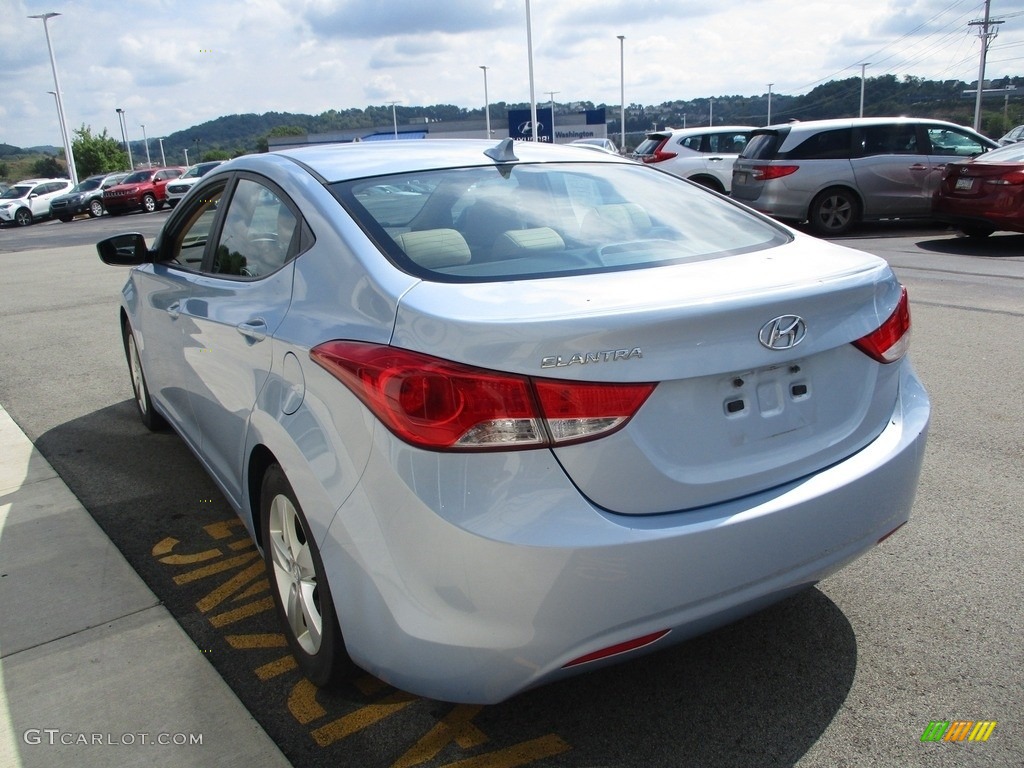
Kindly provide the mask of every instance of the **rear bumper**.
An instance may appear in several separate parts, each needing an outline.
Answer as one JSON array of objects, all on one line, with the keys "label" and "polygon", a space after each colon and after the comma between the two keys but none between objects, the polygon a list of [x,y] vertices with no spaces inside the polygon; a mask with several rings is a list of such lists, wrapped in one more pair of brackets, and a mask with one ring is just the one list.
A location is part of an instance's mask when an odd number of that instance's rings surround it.
[{"label": "rear bumper", "polygon": [[634,654],[659,649],[748,614],[824,578],[868,550],[909,518],[923,456],[930,410],[927,394],[905,361],[899,397],[889,425],[877,439],[855,455],[816,474],[763,493],[685,513],[624,517],[601,511],[585,502],[547,451],[459,456],[418,451],[397,442],[378,427],[374,450],[358,487],[339,510],[321,544],[323,558],[350,654],[359,665],[396,686],[424,696],[452,701],[495,703],[531,687],[623,658],[565,666],[592,652],[667,629],[669,634]]}]

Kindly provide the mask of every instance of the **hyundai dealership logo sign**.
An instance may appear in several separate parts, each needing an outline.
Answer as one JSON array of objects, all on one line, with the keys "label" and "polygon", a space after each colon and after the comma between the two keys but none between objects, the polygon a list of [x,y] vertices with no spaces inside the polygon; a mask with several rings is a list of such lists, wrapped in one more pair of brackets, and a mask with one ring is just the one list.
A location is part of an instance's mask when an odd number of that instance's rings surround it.
[{"label": "hyundai dealership logo sign", "polygon": [[[533,140],[533,127],[531,110],[508,110],[509,136],[515,140]],[[551,127],[552,123],[550,108],[543,110],[537,109],[537,141],[551,143],[553,139]]]}]

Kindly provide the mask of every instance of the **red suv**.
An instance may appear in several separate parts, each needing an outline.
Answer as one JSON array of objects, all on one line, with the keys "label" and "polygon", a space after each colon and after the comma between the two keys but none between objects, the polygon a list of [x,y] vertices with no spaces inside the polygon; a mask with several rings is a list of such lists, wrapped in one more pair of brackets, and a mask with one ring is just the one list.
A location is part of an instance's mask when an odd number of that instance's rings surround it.
[{"label": "red suv", "polygon": [[166,199],[165,187],[169,181],[177,178],[184,172],[185,168],[177,166],[139,170],[132,173],[119,184],[105,190],[103,196],[103,205],[111,215],[118,215],[140,209],[146,212],[152,212],[163,207]]}]

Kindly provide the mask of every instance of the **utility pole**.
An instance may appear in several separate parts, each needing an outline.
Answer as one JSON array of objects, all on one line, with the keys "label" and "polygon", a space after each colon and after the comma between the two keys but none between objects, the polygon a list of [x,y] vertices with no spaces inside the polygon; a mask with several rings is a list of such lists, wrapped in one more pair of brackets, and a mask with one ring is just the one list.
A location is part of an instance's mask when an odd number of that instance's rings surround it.
[{"label": "utility pole", "polygon": [[987,54],[990,43],[998,34],[998,25],[1004,22],[1000,20],[990,20],[990,13],[991,0],[985,0],[985,8],[984,19],[969,22],[969,26],[981,27],[978,33],[981,44],[980,62],[978,79],[974,121],[973,128],[980,132],[982,100]]}]

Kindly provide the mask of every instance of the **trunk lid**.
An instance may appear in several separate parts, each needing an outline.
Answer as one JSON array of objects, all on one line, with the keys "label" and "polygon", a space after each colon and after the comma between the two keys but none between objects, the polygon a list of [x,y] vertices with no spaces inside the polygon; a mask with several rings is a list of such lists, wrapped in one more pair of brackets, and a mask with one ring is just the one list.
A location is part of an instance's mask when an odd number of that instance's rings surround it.
[{"label": "trunk lid", "polygon": [[[598,440],[551,449],[566,473],[593,504],[621,514],[646,514],[685,510],[725,501],[792,481],[843,459],[871,441],[887,425],[897,394],[898,364],[881,366],[850,344],[879,327],[896,307],[901,289],[887,264],[876,257],[798,235],[791,243],[778,248],[698,262],[620,272],[544,279],[465,284],[421,282],[401,298],[392,345],[476,366],[546,378],[607,382],[658,382],[654,392],[624,429]],[[770,340],[771,321],[782,316],[781,332],[800,317],[807,333],[790,349],[769,349],[759,338]]]}]

